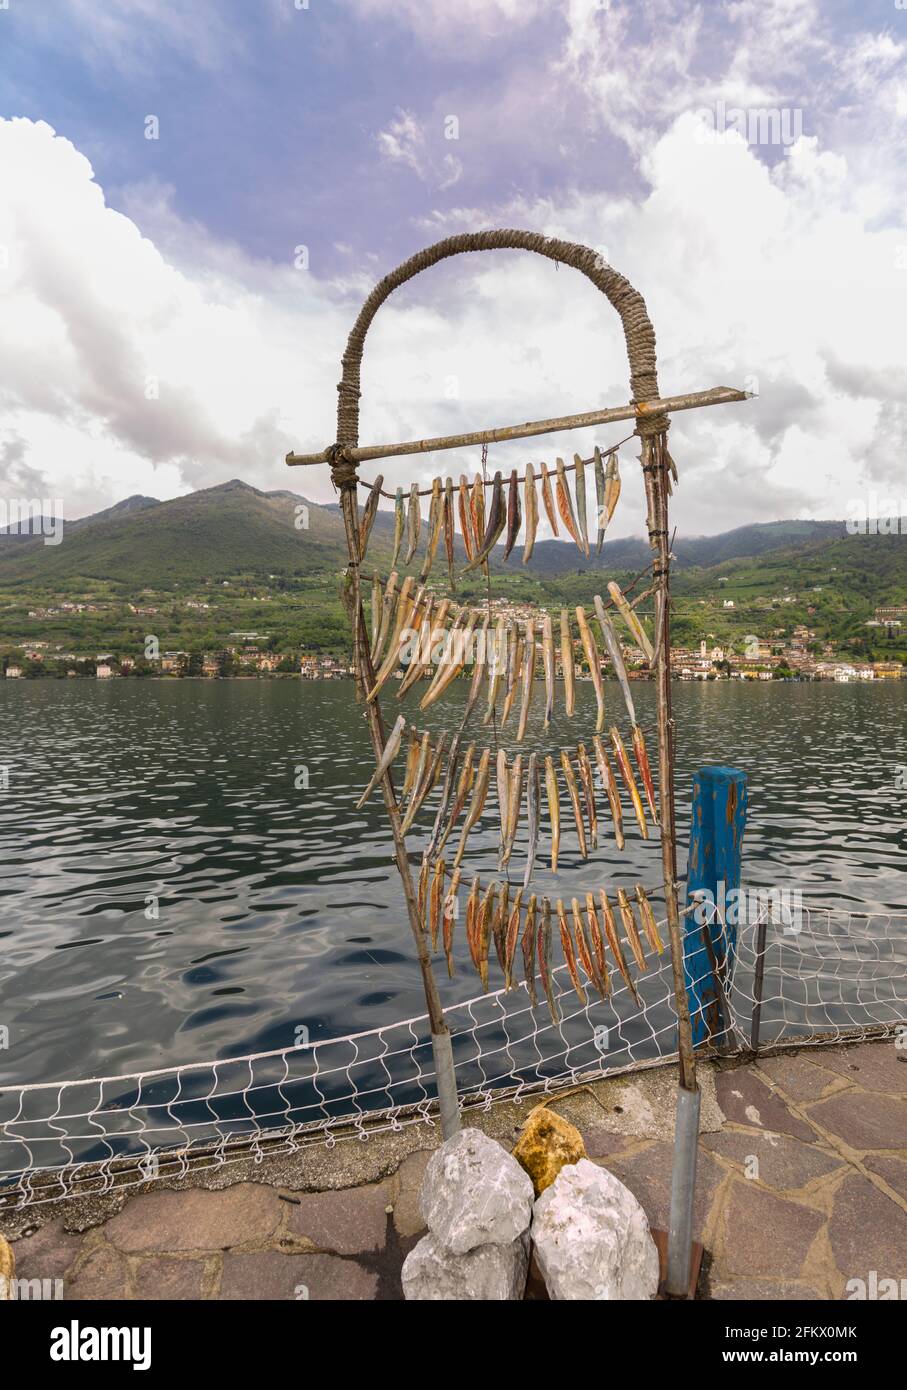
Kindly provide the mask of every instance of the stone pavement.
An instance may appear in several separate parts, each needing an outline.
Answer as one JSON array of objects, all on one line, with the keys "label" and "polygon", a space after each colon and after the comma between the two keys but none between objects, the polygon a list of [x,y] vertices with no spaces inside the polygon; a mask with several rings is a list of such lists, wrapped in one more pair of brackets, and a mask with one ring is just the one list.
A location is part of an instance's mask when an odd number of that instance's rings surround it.
[{"label": "stone pavement", "polygon": [[[423,1231],[417,1194],[436,1131],[422,1123],[403,1130],[256,1164],[225,1166],[189,1184],[64,1203],[0,1222],[14,1244],[17,1278],[60,1278],[65,1299],[399,1299],[401,1261]],[[890,1040],[845,1047],[801,1049],[738,1065],[706,1063],[699,1066],[703,1100],[695,1233],[705,1246],[699,1296],[716,1299],[841,1299],[850,1279],[907,1279],[907,1051]],[[590,1158],[611,1169],[639,1198],[653,1227],[667,1227],[675,1069],[658,1068],[576,1088],[547,1103],[582,1130]],[[471,1113],[468,1119],[511,1147],[535,1098]]]}]

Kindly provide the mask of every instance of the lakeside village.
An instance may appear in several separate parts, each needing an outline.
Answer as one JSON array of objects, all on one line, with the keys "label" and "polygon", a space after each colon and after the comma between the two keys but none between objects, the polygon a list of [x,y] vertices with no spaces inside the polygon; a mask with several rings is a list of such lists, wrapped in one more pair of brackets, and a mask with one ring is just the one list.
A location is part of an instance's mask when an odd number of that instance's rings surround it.
[{"label": "lakeside village", "polygon": [[[0,652],[0,668],[5,679],[92,677],[100,680],[127,677],[249,679],[297,677],[309,680],[352,679],[353,669],[348,656],[271,650],[269,635],[249,630],[229,633],[229,644],[217,652],[173,650],[138,657],[109,651],[77,653],[41,639]],[[672,676],[680,680],[827,680],[841,682],[899,679],[904,669],[900,661],[857,661],[836,657],[834,641],[819,641],[815,631],[800,623],[791,628],[775,627],[765,636],[749,635],[732,646],[716,644],[711,633],[700,639],[696,647],[674,647],[671,651]],[[907,621],[907,605],[878,607],[866,627],[886,630],[892,638]],[[492,615],[518,622],[537,617],[537,610],[502,599],[492,600]],[[644,680],[650,676],[640,649],[628,644],[624,649],[630,676]],[[587,673],[578,661],[574,672],[581,680]],[[600,664],[605,675],[611,667],[604,656]]]}]

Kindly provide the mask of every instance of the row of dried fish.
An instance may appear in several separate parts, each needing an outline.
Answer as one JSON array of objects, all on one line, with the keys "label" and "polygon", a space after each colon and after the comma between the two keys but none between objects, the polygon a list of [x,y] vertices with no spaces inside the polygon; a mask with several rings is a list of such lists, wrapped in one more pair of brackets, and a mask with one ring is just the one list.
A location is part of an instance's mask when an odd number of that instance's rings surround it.
[{"label": "row of dried fish", "polygon": [[[652,906],[642,885],[635,886],[635,904],[642,927],[642,934],[631,899],[623,887],[616,890],[617,908],[625,940],[622,944],[613,907],[605,890],[585,893],[584,904],[575,896],[571,901],[569,920],[563,899],[556,899],[553,912],[550,899],[532,894],[524,905],[524,887],[510,901],[511,885],[493,880],[483,886],[478,875],[473,877],[465,908],[465,937],[470,956],[486,993],[489,985],[489,962],[492,942],[508,990],[514,986],[517,946],[521,947],[524,977],[533,1007],[537,1006],[536,978],[538,974],[553,1021],[558,1023],[558,1012],[552,984],[553,930],[556,918],[564,961],[577,996],[585,1006],[587,998],[580,972],[604,999],[611,993],[611,974],[606,947],[637,1005],[640,1001],[624,945],[640,973],[648,969],[642,936],[659,956],[664,950]],[[449,975],[454,976],[453,943],[458,916],[461,868],[454,866],[449,878],[444,858],[438,860],[430,876],[424,869],[420,881],[420,912],[434,952],[442,947]]]},{"label": "row of dried fish", "polygon": [[[503,532],[505,536],[503,560],[507,560],[523,527],[523,563],[528,563],[533,550],[540,516],[534,466],[528,463],[522,480],[514,468],[506,486],[501,471],[495,472],[486,516],[485,478],[477,472],[472,483],[461,473],[458,486],[449,478],[432,480],[425,554],[419,577],[423,583],[432,569],[443,531],[450,584],[455,587],[454,562],[457,519],[467,559],[463,574],[484,565]],[[586,463],[577,453],[573,459],[574,493],[572,497],[567,468],[562,458],[557,458],[553,474],[543,462],[539,473],[543,506],[554,537],[559,535],[558,517],[578,548],[588,557],[591,551],[588,526]],[[596,446],[592,463],[596,497],[595,525],[599,552],[619,498],[621,486],[617,451],[604,456]],[[422,527],[419,484],[410,487],[408,505],[403,486],[396,489],[393,568],[405,544],[404,564],[409,564],[418,550]],[[383,487],[383,475],[378,476],[370,489],[359,525],[360,561],[365,555]]]},{"label": "row of dried fish", "polygon": [[[575,645],[568,609],[561,609],[557,643],[552,616],[547,612],[522,624],[500,617],[492,634],[489,611],[453,606],[447,598],[437,601],[421,587],[413,597],[411,576],[406,578],[397,594],[395,571],[382,594],[378,580],[373,587],[371,612],[372,662],[379,665],[367,697],[372,702],[406,657],[408,667],[396,693],[399,701],[435,668],[419,706],[424,711],[441,698],[474,655],[472,676],[464,716],[464,723],[479,702],[483,681],[488,682],[484,724],[496,718],[498,698],[503,694],[501,719],[504,723],[514,708],[518,690],[522,685],[516,741],[523,741],[532,701],[537,660],[541,654],[545,691],[544,728],[549,727],[554,709],[558,657],[562,671],[565,715],[572,718],[575,712]],[[599,594],[594,597],[595,616],[633,724],[637,723],[623,651],[611,619]],[[578,605],[575,610],[582,652],[593,683],[597,707],[596,733],[604,728],[605,707],[599,648],[583,607]],[[650,665],[654,663],[655,649],[639,617],[614,581],[607,586],[612,602]]]},{"label": "row of dried fish", "polygon": [[[527,858],[523,886],[527,888],[539,849],[543,779],[550,831],[550,863],[552,872],[557,872],[561,840],[562,783],[577,831],[580,856],[586,858],[600,840],[595,771],[605,796],[617,848],[622,850],[625,844],[623,810],[619,787],[603,738],[596,734],[592,740],[592,758],[583,742],[574,751],[559,749],[559,758],[534,752],[524,762],[523,753],[516,753],[511,763],[504,749],[498,749],[492,770],[492,750],[486,747],[476,759],[476,744],[471,742],[461,755],[463,733],[457,732],[448,746],[448,732],[442,732],[434,742],[430,733],[411,728],[400,800],[402,832],[407,833],[444,770],[440,799],[426,855],[430,861],[441,854],[465,811],[453,864],[460,866],[470,834],[481,819],[494,779],[500,828],[500,869],[509,863],[523,815],[527,824]],[[650,835],[646,812],[626,745],[616,725],[608,731],[612,753],[643,839]],[[632,745],[646,802],[653,823],[658,820],[652,776],[641,728],[634,726]],[[405,720],[399,717],[371,781],[356,806],[360,808],[396,758],[402,744]]]}]

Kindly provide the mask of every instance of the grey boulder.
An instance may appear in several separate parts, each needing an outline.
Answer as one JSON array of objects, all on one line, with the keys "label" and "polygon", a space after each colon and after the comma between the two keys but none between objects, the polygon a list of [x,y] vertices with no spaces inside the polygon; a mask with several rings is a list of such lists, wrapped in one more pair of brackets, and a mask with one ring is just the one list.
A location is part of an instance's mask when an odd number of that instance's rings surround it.
[{"label": "grey boulder", "polygon": [[634,1195],[611,1173],[584,1158],[576,1164],[566,1165],[535,1203],[531,1230],[538,1264],[551,1300],[650,1300],[656,1295],[659,1279],[659,1258],[645,1213]]},{"label": "grey boulder", "polygon": [[531,1219],[534,1190],[530,1177],[506,1149],[477,1129],[467,1127],[441,1145],[428,1162],[420,1191],[421,1211],[430,1231],[452,1254],[463,1254],[480,1246],[493,1245],[509,1246],[527,1230]]},{"label": "grey boulder", "polygon": [[523,1299],[527,1277],[529,1244],[528,1231],[508,1244],[485,1244],[463,1254],[453,1254],[434,1234],[425,1235],[407,1256],[402,1269],[403,1292],[406,1301],[514,1301]]}]

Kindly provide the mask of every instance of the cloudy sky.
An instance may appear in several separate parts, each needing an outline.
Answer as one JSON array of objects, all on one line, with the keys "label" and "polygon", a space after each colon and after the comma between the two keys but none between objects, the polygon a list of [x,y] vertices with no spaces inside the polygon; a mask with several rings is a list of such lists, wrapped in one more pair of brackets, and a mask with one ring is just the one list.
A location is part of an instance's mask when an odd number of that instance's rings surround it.
[{"label": "cloudy sky", "polygon": [[[907,0],[745,0],[696,4],[676,0],[257,0],[0,0],[0,490],[10,496],[59,498],[71,518],[140,492],[164,498],[238,477],[264,489],[290,487],[321,501],[331,496],[325,470],[286,469],[286,450],[319,448],[332,440],[340,353],[361,299],[377,278],[420,246],[457,230],[514,225],[579,240],[596,247],[644,293],[658,334],[660,383],[666,394],[729,383],[758,391],[758,400],[676,417],[671,446],[682,475],[674,515],[687,534],[790,516],[844,517],[854,497],[903,497],[907,438]],[[439,267],[400,291],[380,313],[365,349],[362,442],[480,428],[628,400],[628,373],[615,313],[584,279],[526,254],[499,252]],[[622,439],[626,426],[491,449],[492,467]],[[466,453],[385,465],[389,483],[476,468]],[[641,507],[626,506],[614,534],[642,531]]]}]

